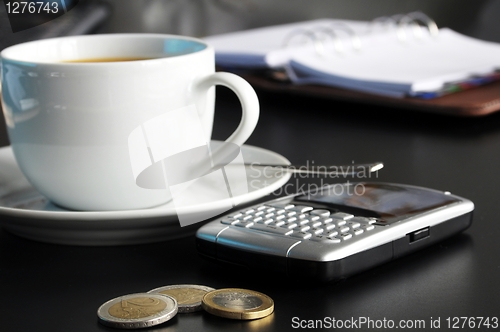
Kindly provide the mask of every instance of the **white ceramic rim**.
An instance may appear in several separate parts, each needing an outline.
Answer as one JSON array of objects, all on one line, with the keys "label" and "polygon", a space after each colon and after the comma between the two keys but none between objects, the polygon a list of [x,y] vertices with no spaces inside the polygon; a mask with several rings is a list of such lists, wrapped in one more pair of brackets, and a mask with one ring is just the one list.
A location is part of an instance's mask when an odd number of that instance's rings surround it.
[{"label": "white ceramic rim", "polygon": [[[173,61],[186,56],[213,51],[213,49],[211,45],[200,39],[192,37],[168,34],[142,33],[111,33],[107,34],[84,35],[50,38],[16,44],[6,48],[0,52],[0,58],[23,63],[30,63],[38,65],[45,65],[65,67],[79,67],[83,66],[88,67],[115,66],[129,66],[132,64],[150,63],[166,61]],[[103,62],[87,62],[83,63],[73,62],[61,62],[20,59],[14,55],[21,48],[37,44],[53,42],[59,40],[63,41],[73,39],[107,39],[109,38],[141,38],[182,40],[196,42],[205,47],[194,52],[192,52],[176,55],[141,60],[129,61]]]}]

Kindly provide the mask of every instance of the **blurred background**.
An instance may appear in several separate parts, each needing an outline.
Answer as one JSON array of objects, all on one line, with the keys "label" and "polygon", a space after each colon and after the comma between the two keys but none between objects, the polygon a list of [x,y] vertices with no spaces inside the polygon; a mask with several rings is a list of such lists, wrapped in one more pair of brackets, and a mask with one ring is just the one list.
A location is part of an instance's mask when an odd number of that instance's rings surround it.
[{"label": "blurred background", "polygon": [[127,31],[139,31],[173,33],[198,37],[257,27],[326,17],[357,20],[371,20],[377,17],[420,10],[436,20],[440,27],[449,27],[459,32],[485,39],[500,41],[500,21],[497,17],[500,13],[500,0],[477,0],[473,1],[453,0],[290,0],[122,0],[107,0],[113,10],[107,25],[110,32]]},{"label": "blurred background", "polygon": [[410,12],[420,10],[434,19],[440,27],[449,27],[461,33],[482,39],[500,42],[500,21],[497,16],[500,12],[500,0],[478,0],[472,1],[450,0],[283,0],[80,0],[71,11],[52,21],[14,34],[9,26],[5,6],[0,5],[0,48],[23,41],[65,35],[90,33],[146,32],[177,34],[200,37],[264,26],[322,18],[334,18],[358,20],[371,20],[377,17]]}]

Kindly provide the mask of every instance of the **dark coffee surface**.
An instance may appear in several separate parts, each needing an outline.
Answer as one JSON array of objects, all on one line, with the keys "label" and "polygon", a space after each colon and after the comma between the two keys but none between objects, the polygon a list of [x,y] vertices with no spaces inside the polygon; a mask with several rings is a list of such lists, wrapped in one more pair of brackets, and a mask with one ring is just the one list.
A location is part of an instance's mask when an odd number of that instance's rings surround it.
[{"label": "dark coffee surface", "polygon": [[66,60],[61,62],[68,63],[81,63],[112,62],[120,62],[137,61],[153,59],[155,58],[145,57],[111,57],[109,58],[94,58],[84,59]]}]

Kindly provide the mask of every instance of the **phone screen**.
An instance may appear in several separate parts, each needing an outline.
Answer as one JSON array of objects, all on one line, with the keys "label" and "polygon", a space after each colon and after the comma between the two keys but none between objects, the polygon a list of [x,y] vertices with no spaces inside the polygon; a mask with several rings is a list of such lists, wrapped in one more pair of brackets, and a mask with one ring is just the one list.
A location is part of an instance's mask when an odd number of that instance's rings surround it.
[{"label": "phone screen", "polygon": [[337,184],[324,188],[320,192],[307,194],[296,198],[296,200],[303,201],[305,200],[334,206],[343,211],[342,207],[349,207],[366,211],[374,212],[385,221],[389,223],[397,221],[401,219],[460,201],[458,199],[440,192],[413,187],[403,187],[385,184],[367,183],[349,183],[345,184]]}]

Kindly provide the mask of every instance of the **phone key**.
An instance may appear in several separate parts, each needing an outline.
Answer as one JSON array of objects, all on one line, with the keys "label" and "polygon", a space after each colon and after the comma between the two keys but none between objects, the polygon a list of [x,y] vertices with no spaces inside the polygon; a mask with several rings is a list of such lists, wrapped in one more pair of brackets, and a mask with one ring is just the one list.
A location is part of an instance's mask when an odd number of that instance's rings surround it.
[{"label": "phone key", "polygon": [[260,216],[264,215],[265,212],[263,211],[259,211],[255,213],[254,212],[254,216]]},{"label": "phone key", "polygon": [[340,237],[344,240],[348,240],[348,239],[352,238],[353,235],[350,233],[342,233],[338,236]]},{"label": "phone key", "polygon": [[294,207],[294,210],[301,213],[306,212],[313,210],[313,207],[300,205],[298,205]]},{"label": "phone key", "polygon": [[342,233],[342,234],[332,237],[333,238],[341,240],[345,240],[344,241],[349,239],[352,238],[352,234],[348,233]]},{"label": "phone key", "polygon": [[347,225],[348,226],[352,228],[353,229],[359,228],[361,225],[360,223],[356,222],[348,222]]},{"label": "phone key", "polygon": [[266,212],[271,213],[269,212],[273,212],[277,209],[273,207],[270,207],[266,206],[267,210],[266,208]]},{"label": "phone key", "polygon": [[265,216],[265,218],[270,218],[274,216],[276,214],[272,213],[267,213]]},{"label": "phone key", "polygon": [[290,229],[281,228],[273,226],[268,225],[254,224],[254,225],[250,227],[250,229],[255,230],[263,231],[266,232],[281,235],[288,235],[292,233],[294,231]]},{"label": "phone key", "polygon": [[294,232],[289,235],[292,237],[293,237],[301,239],[308,239],[312,237],[312,234],[307,232],[301,231],[297,231],[299,232]]},{"label": "phone key", "polygon": [[298,213],[296,211],[291,211],[286,214],[289,218],[290,217],[294,216]]},{"label": "phone key", "polygon": [[236,223],[240,221],[239,220],[231,218],[223,218],[221,221],[222,224],[231,225]]},{"label": "phone key", "polygon": [[324,229],[320,228],[313,228],[310,230],[308,231],[310,232],[314,235],[318,235],[323,233],[324,231]]},{"label": "phone key", "polygon": [[245,221],[250,219],[254,217],[251,215],[246,215],[242,218],[241,219]]},{"label": "phone key", "polygon": [[260,217],[255,217],[253,220],[253,222],[259,222],[265,220],[263,218],[259,216]]},{"label": "phone key", "polygon": [[323,218],[325,219],[321,219],[322,223],[323,221],[323,224],[327,225],[325,224],[329,224],[333,222],[333,219],[331,218]]},{"label": "phone key", "polygon": [[298,229],[301,231],[306,232],[311,229],[311,227],[307,225],[303,226],[300,226]]},{"label": "phone key", "polygon": [[350,219],[354,217],[354,215],[341,212],[339,212],[329,215],[333,218],[344,220]]},{"label": "phone key", "polygon": [[337,236],[340,233],[336,230],[332,230],[325,233],[325,235],[329,237],[333,237],[332,238]]},{"label": "phone key", "polygon": [[315,221],[320,219],[320,216],[310,215],[306,217],[308,218],[306,219],[312,220],[310,221]]},{"label": "phone key", "polygon": [[312,221],[312,222],[308,224],[312,227],[318,227],[322,225],[322,222],[320,221]]},{"label": "phone key", "polygon": [[227,215],[227,217],[237,219],[235,218],[239,218],[243,216],[243,214],[238,212],[239,213],[235,213],[233,214]]},{"label": "phone key", "polygon": [[340,227],[339,230],[341,233],[345,233],[349,231],[350,229],[349,227],[345,226],[344,227]]},{"label": "phone key", "polygon": [[333,224],[326,224],[328,225],[324,225],[321,227],[327,231],[329,231],[336,228],[337,227]]},{"label": "phone key", "polygon": [[376,227],[373,225],[369,224],[367,225],[363,225],[362,228],[363,229],[367,231],[370,231],[374,229]]},{"label": "phone key", "polygon": [[363,233],[365,231],[362,229],[355,229],[351,232],[355,234],[353,235],[359,235]]},{"label": "phone key", "polygon": [[299,224],[301,225],[305,225],[309,224],[310,221],[307,219],[301,219],[300,221],[299,219]]},{"label": "phone key", "polygon": [[262,211],[266,209],[267,208],[269,208],[267,206],[263,205],[259,206],[255,209],[258,211]]},{"label": "phone key", "polygon": [[242,211],[240,211],[244,214],[251,214],[255,212],[255,210],[250,208],[251,209],[249,209]]},{"label": "phone key", "polygon": [[292,217],[287,219],[286,220],[287,223],[296,222],[297,220],[297,218],[296,217]]},{"label": "phone key", "polygon": [[241,221],[232,225],[239,227],[243,227],[247,228],[254,225],[254,223],[250,221]]},{"label": "phone key", "polygon": [[309,212],[311,215],[315,215],[323,217],[328,217],[330,215],[330,211],[329,210],[321,209],[315,209]]},{"label": "phone key", "polygon": [[283,214],[287,211],[285,209],[281,209],[274,212],[277,214]]},{"label": "phone key", "polygon": [[282,215],[276,215],[271,218],[275,220],[280,220],[285,218],[285,215],[281,214]]},{"label": "phone key", "polygon": [[336,221],[335,223],[338,227],[342,226],[346,224],[346,221],[344,220],[338,220],[340,221]]},{"label": "phone key", "polygon": [[289,223],[281,226],[282,228],[293,229],[297,227],[298,225],[295,223]]},{"label": "phone key", "polygon": [[303,214],[300,214],[296,217],[299,219],[304,219],[308,216],[307,215],[302,213]]},{"label": "phone key", "polygon": [[321,227],[316,227],[316,229],[322,229],[324,234],[325,233],[326,233],[330,230],[323,226],[319,226]]},{"label": "phone key", "polygon": [[294,208],[294,205],[289,203],[273,203],[275,204],[270,204],[270,206],[279,209],[290,209]]},{"label": "phone key", "polygon": [[272,226],[279,227],[285,224],[285,221],[283,220],[277,220],[275,221],[274,221],[268,224],[268,225]]},{"label": "phone key", "polygon": [[274,220],[270,218],[266,219],[265,218],[262,222],[258,222],[260,223],[268,225],[269,224],[273,222],[274,222]]}]

